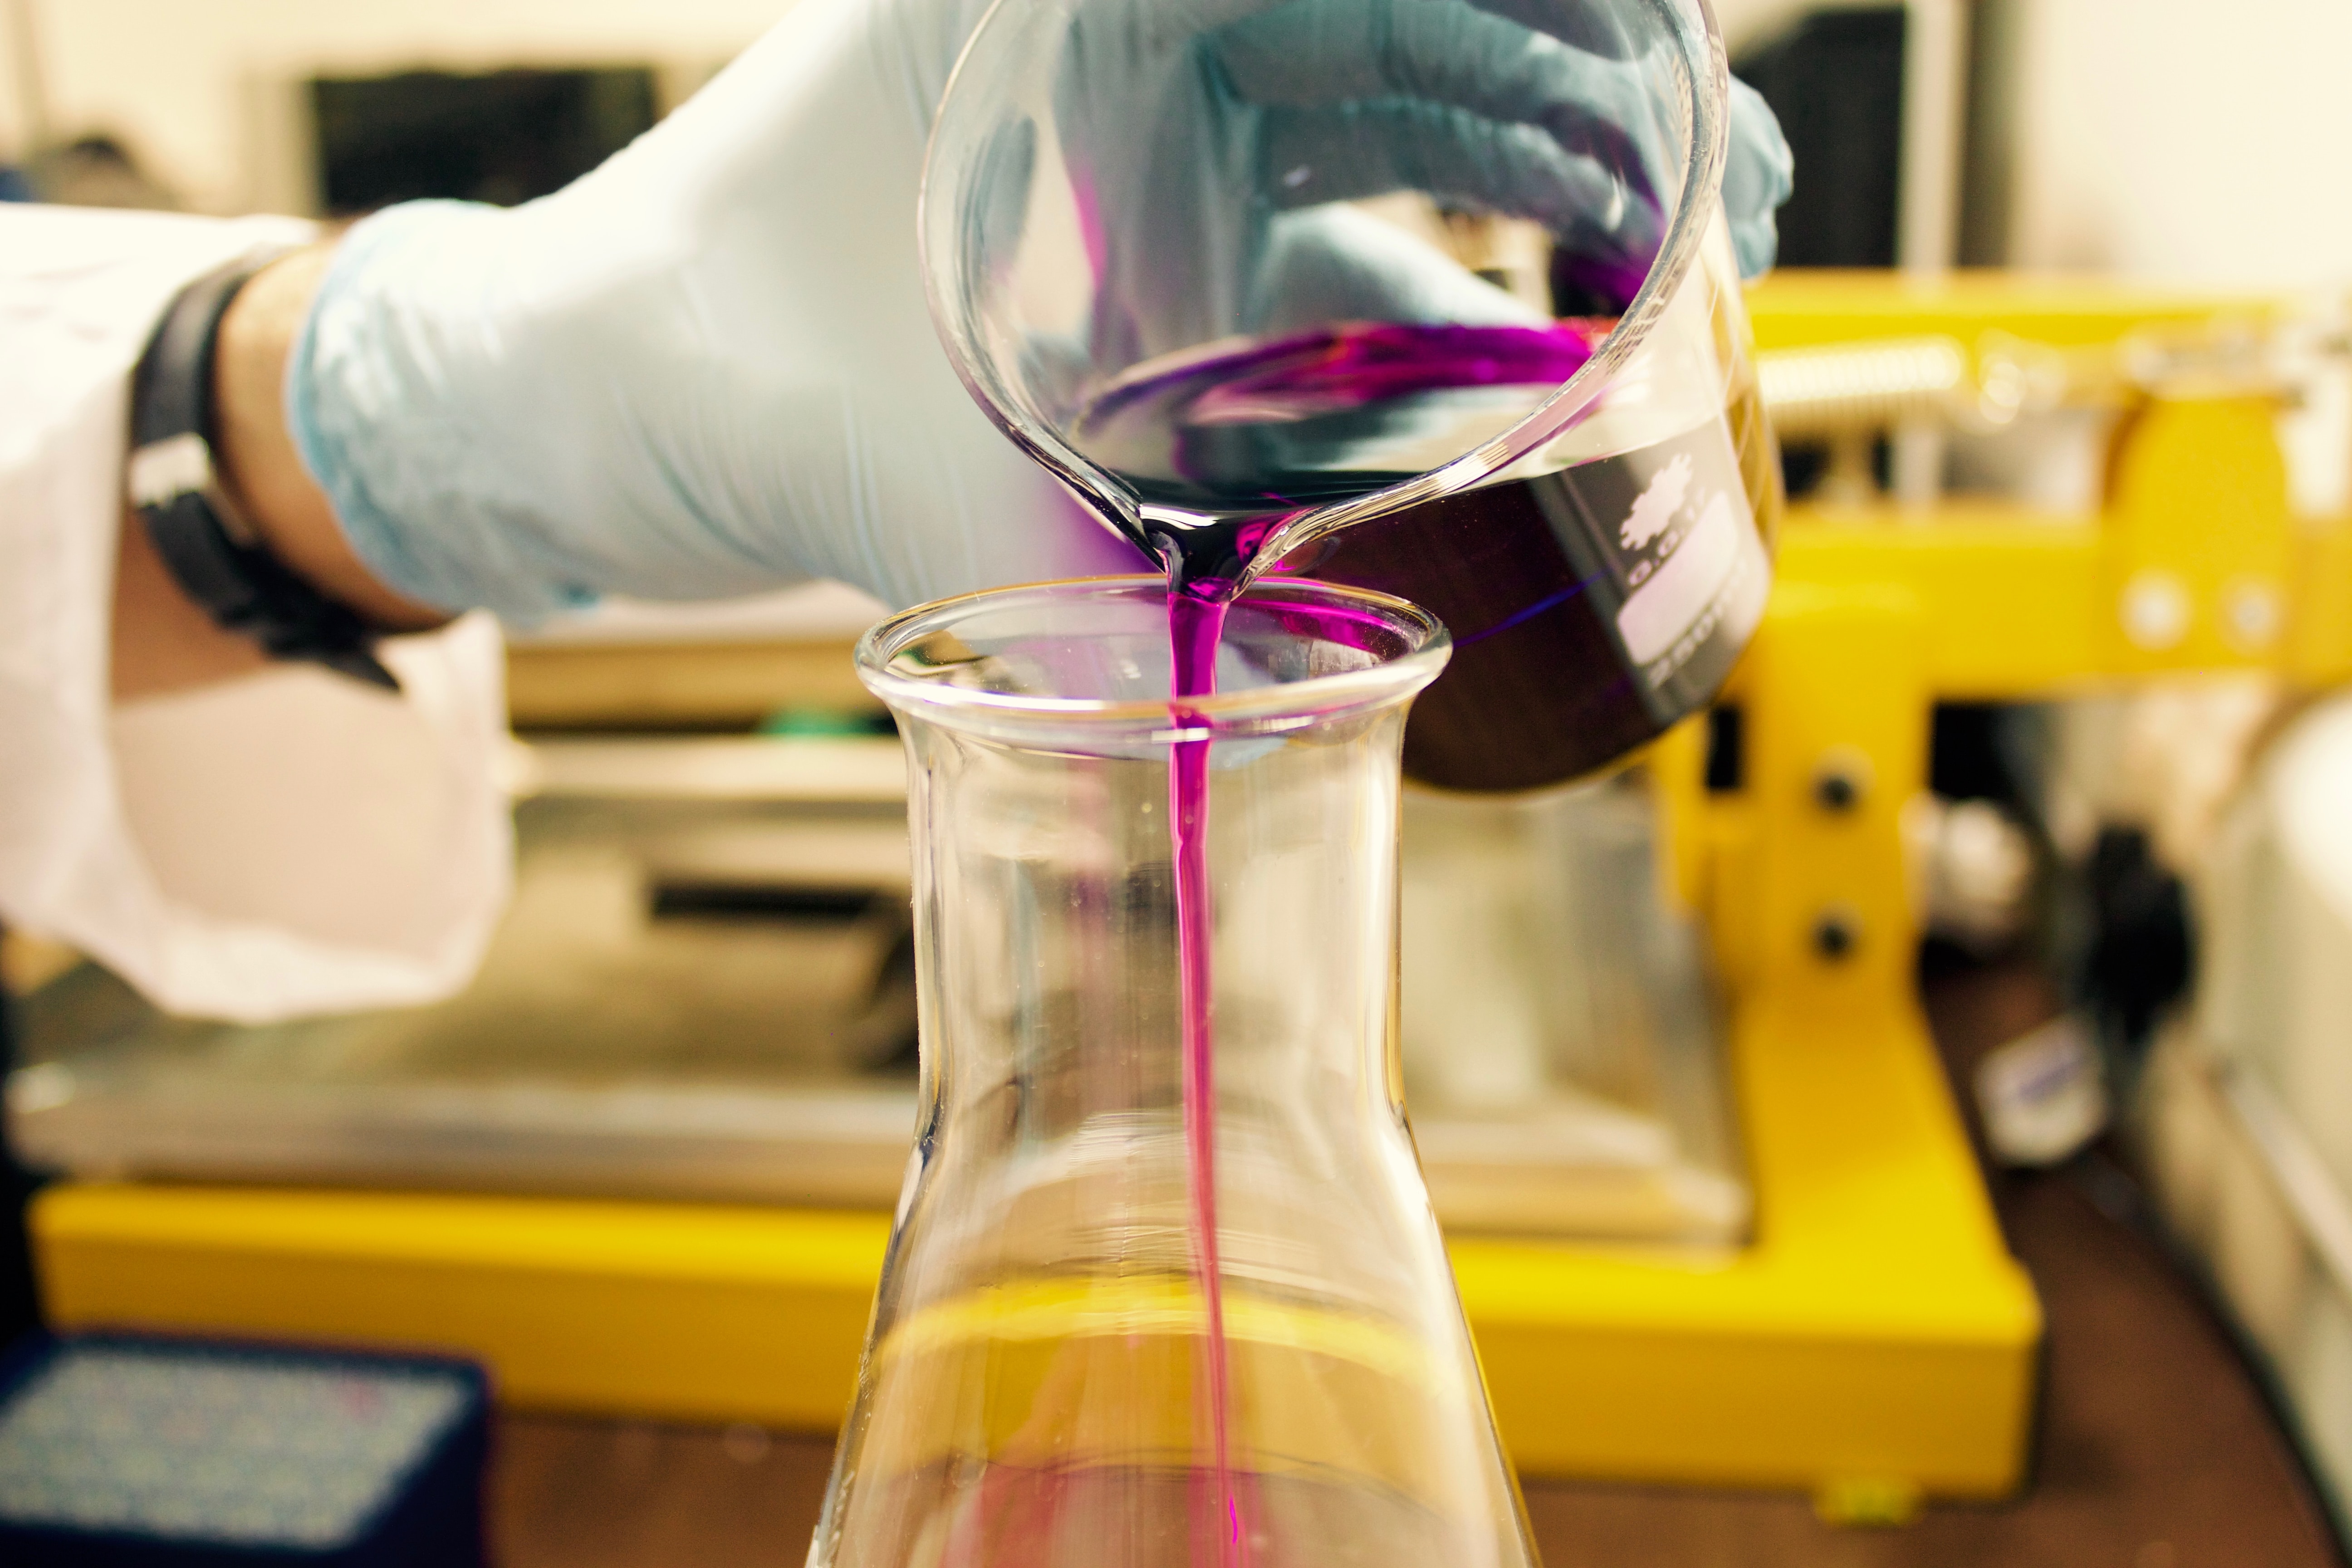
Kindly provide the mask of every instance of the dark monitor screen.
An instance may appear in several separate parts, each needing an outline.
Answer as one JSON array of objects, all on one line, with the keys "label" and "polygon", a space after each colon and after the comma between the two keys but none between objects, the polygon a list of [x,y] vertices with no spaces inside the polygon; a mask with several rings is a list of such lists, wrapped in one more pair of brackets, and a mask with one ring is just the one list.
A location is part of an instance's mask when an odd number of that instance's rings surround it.
[{"label": "dark monitor screen", "polygon": [[310,84],[317,139],[321,204],[327,214],[350,216],[403,200],[428,197],[465,198],[508,205],[552,192],[592,168],[652,125],[656,116],[654,72],[646,67],[567,69],[511,69],[478,74],[420,71],[373,78],[321,78]]}]

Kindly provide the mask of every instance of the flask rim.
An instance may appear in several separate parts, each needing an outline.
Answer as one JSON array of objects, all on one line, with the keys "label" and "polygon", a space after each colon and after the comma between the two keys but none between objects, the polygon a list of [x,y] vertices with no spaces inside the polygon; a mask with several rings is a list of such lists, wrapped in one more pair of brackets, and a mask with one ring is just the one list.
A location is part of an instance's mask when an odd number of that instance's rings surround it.
[{"label": "flask rim", "polygon": [[1119,699],[1045,695],[955,683],[943,663],[938,675],[913,673],[926,663],[916,648],[980,619],[1034,608],[1040,637],[1051,637],[1053,611],[1066,615],[1073,602],[1137,600],[1164,606],[1168,583],[1157,574],[1066,579],[962,595],[905,609],[867,629],[854,652],[858,679],[897,714],[1013,743],[1086,751],[1290,733],[1403,703],[1437,677],[1452,653],[1451,635],[1433,615],[1404,600],[1374,591],[1286,575],[1260,580],[1236,601],[1237,609],[1280,610],[1286,604],[1328,615],[1335,611],[1378,627],[1389,641],[1368,665],[1195,698]]}]

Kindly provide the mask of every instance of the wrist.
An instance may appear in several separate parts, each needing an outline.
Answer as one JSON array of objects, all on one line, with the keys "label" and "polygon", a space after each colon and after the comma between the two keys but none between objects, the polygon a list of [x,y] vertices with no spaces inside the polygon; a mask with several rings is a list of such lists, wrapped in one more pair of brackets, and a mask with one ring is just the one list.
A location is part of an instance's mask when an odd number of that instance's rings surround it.
[{"label": "wrist", "polygon": [[572,188],[517,210],[436,199],[394,204],[356,225],[303,275],[274,279],[254,307],[262,368],[254,378],[282,390],[283,414],[264,434],[285,438],[340,526],[338,540],[383,585],[420,605],[489,608],[512,624],[530,624],[575,609],[620,585],[630,541],[602,523],[664,482],[633,462],[643,431],[630,425],[635,392],[650,372],[639,341],[649,331],[645,309],[615,309],[607,258],[645,228],[581,206]]},{"label": "wrist", "polygon": [[156,550],[139,514],[127,510],[121,519],[110,624],[110,680],[113,697],[120,702],[212,685],[267,669],[272,661],[255,640],[222,626],[183,588]]},{"label": "wrist", "polygon": [[219,479],[262,545],[289,570],[383,631],[421,631],[446,623],[448,613],[400,593],[380,580],[352,548],[325,494],[301,462],[287,423],[283,392],[288,361],[333,250],[324,242],[288,256],[259,271],[239,290],[220,321],[213,365],[214,447]]}]

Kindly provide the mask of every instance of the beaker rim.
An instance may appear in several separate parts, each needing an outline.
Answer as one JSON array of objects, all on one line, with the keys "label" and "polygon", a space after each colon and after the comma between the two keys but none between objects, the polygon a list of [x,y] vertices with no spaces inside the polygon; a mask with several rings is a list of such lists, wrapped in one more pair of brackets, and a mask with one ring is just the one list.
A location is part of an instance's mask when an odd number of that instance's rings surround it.
[{"label": "beaker rim", "polygon": [[[1359,637],[1369,627],[1385,636],[1377,648],[1349,644],[1372,658],[1369,663],[1198,697],[1103,698],[1007,690],[956,682],[950,664],[910,655],[919,645],[971,629],[984,617],[1016,626],[1024,611],[1035,614],[1034,637],[1051,640],[1076,605],[1118,604],[1165,615],[1167,580],[1157,574],[1069,579],[976,592],[911,607],[876,624],[860,638],[855,656],[859,679],[896,712],[1015,743],[1068,745],[1080,750],[1285,734],[1403,703],[1438,676],[1452,652],[1451,637],[1439,619],[1414,604],[1371,590],[1287,576],[1263,579],[1234,602],[1235,614],[1302,609],[1345,616]],[[977,669],[977,657],[960,668]]]}]

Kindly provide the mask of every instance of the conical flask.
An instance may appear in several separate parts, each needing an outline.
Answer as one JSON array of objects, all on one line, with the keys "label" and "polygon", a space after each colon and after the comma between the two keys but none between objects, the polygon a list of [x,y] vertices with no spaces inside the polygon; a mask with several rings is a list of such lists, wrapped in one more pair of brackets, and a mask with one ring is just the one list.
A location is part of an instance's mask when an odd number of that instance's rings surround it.
[{"label": "conical flask", "polygon": [[[830,1568],[1276,1568],[1303,1563],[1436,1568],[1531,1568],[1535,1561],[1403,1115],[1394,1033],[1401,739],[1408,703],[1448,657],[1444,628],[1401,600],[1306,581],[1269,579],[1233,606],[1217,653],[1218,695],[1171,703],[1166,583],[1135,577],[1003,590],[908,611],[869,632],[858,653],[862,678],[897,713],[908,753],[922,1054],[918,1131],[850,1415],[809,1562]],[[1206,903],[1206,1055],[1189,1065],[1180,948],[1171,763],[1204,758]]]}]

